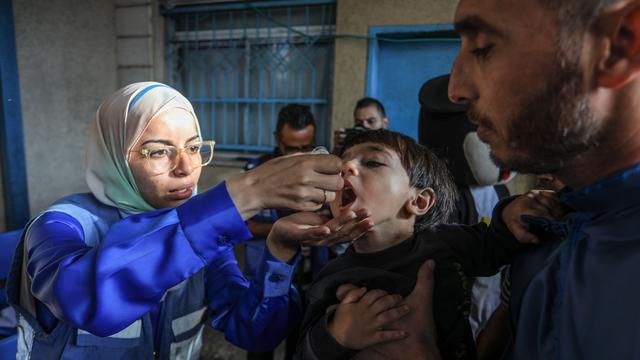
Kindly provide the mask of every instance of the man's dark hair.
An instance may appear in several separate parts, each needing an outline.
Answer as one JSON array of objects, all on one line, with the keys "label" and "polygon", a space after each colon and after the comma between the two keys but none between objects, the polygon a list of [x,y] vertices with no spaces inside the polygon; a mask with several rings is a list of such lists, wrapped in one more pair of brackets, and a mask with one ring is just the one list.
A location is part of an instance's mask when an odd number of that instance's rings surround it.
[{"label": "man's dark hair", "polygon": [[361,143],[372,143],[381,145],[395,152],[398,156],[409,178],[411,186],[418,189],[431,188],[435,194],[435,202],[432,208],[424,215],[417,218],[414,228],[415,232],[446,222],[454,209],[457,194],[453,179],[445,163],[426,147],[418,144],[410,137],[396,132],[383,129],[352,133],[345,140],[345,144],[340,154],[341,155],[349,148]]},{"label": "man's dark hair", "polygon": [[368,107],[373,106],[376,108],[382,117],[386,117],[386,114],[385,109],[383,105],[379,100],[369,97],[364,97],[357,101],[354,111],[354,115],[357,110]]},{"label": "man's dark hair", "polygon": [[310,110],[310,107],[306,105],[294,104],[290,104],[280,109],[277,120],[276,134],[280,135],[283,128],[287,125],[294,130],[301,130],[310,125],[316,127],[314,117]]}]

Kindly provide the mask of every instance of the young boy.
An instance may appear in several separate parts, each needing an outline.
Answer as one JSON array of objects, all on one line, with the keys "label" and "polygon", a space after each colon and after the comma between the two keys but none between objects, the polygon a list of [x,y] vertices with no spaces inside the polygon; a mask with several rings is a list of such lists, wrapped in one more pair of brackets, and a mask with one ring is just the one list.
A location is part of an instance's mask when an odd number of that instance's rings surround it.
[{"label": "young boy", "polygon": [[[346,210],[368,209],[375,225],[367,234],[354,242],[347,252],[328,264],[318,275],[308,294],[308,306],[301,328],[301,339],[298,345],[298,355],[304,359],[337,359],[359,357],[372,348],[348,348],[345,337],[356,332],[334,327],[339,321],[340,307],[345,305],[336,296],[336,291],[340,285],[347,283],[368,289],[381,289],[391,294],[406,296],[413,290],[419,268],[428,259],[436,260],[434,299],[434,312],[438,338],[438,347],[444,359],[476,359],[475,347],[468,321],[471,282],[475,276],[494,275],[502,265],[509,263],[520,246],[509,230],[522,225],[503,222],[508,208],[515,208],[518,201],[527,201],[526,197],[498,205],[494,211],[494,223],[489,227],[483,223],[472,226],[444,225],[454,205],[455,188],[445,164],[427,149],[406,136],[386,130],[376,130],[355,134],[347,139],[342,151],[344,186],[330,207],[334,217]],[[364,357],[406,358],[406,354],[385,354],[378,351]],[[545,215],[551,213],[542,205],[538,205],[528,214]],[[362,318],[361,326],[371,319]],[[509,216],[516,220],[520,216]]]}]

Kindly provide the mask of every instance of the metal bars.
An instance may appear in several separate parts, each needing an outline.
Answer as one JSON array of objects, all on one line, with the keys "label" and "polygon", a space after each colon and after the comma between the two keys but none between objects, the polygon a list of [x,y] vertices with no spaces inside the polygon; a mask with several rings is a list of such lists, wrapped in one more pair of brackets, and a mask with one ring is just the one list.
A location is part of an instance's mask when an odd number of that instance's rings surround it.
[{"label": "metal bars", "polygon": [[164,13],[168,17],[167,60],[170,83],[192,101],[204,135],[217,141],[219,149],[230,150],[268,151],[274,147],[273,133],[279,108],[290,103],[306,104],[310,106],[318,124],[316,139],[319,143],[328,143],[330,107],[330,84],[333,61],[335,18],[335,3],[327,1],[295,2],[274,1],[269,8],[268,2],[246,3],[241,7],[215,6],[170,9]]}]

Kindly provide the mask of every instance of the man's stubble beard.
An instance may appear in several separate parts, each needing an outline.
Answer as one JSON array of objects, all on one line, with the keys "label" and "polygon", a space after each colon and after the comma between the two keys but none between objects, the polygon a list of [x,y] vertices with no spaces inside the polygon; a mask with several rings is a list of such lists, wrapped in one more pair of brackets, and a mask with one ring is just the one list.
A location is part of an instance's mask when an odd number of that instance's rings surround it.
[{"label": "man's stubble beard", "polygon": [[[588,103],[588,97],[583,82],[583,75],[578,64],[578,59],[570,60],[566,59],[556,61],[557,67],[551,73],[549,83],[533,94],[525,98],[524,104],[520,105],[508,118],[506,132],[506,149],[510,153],[498,156],[491,150],[492,160],[499,166],[523,173],[540,174],[557,174],[567,167],[571,162],[577,159],[587,150],[598,146],[598,137],[601,127]],[[470,119],[481,124],[493,124],[494,122],[471,108],[468,115]]]}]

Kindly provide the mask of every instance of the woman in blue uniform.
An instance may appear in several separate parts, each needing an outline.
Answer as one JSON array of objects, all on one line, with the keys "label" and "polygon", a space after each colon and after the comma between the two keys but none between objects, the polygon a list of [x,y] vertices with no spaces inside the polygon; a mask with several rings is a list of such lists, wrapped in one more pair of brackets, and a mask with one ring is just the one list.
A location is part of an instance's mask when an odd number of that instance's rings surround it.
[{"label": "woman in blue uniform", "polygon": [[303,239],[325,244],[355,236],[373,226],[364,214],[349,214],[325,224],[325,220],[307,213],[281,222],[269,237],[257,277],[250,284],[242,275],[233,256],[233,245],[252,237],[243,222],[261,209],[287,207],[299,210],[315,210],[335,196],[333,192],[342,187],[339,158],[327,155],[298,156],[278,159],[196,195],[201,168],[212,160],[213,144],[202,139],[196,116],[190,102],[174,89],[159,83],[146,82],[133,84],[119,90],[104,101],[97,112],[86,154],[86,180],[91,193],[72,195],[59,200],[28,223],[18,246],[8,286],[8,294],[19,315],[18,358],[45,359],[198,359],[201,345],[203,326],[207,322],[224,333],[229,341],[250,351],[265,351],[275,347],[299,318],[299,300],[291,281],[299,242]]}]

